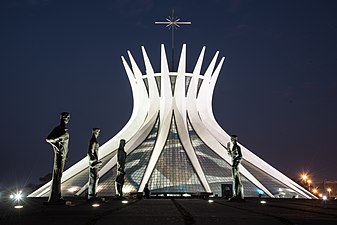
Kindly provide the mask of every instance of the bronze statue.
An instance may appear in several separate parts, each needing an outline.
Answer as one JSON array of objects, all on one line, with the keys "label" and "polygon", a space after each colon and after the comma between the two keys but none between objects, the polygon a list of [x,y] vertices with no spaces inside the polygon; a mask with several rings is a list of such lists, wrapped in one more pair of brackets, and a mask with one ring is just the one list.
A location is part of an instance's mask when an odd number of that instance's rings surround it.
[{"label": "bronze statue", "polygon": [[146,183],[144,189],[145,198],[148,199],[150,198],[150,191],[148,187],[148,183]]},{"label": "bronze statue", "polygon": [[70,119],[70,114],[67,112],[62,112],[60,116],[60,125],[54,128],[48,136],[45,141],[52,145],[54,152],[54,163],[52,177],[52,182],[50,190],[50,193],[48,201],[50,203],[63,203],[64,201],[61,195],[61,180],[64,167],[65,163],[67,159],[68,148],[69,136],[68,130],[66,127]]},{"label": "bronze statue", "polygon": [[228,142],[227,147],[228,154],[232,157],[232,168],[233,188],[233,196],[231,199],[232,201],[239,200],[237,201],[244,200],[243,186],[240,178],[239,165],[242,158],[242,154],[240,146],[237,143],[237,136],[235,135],[231,135],[231,142]]},{"label": "bronze statue", "polygon": [[100,129],[98,128],[93,128],[92,132],[92,136],[89,143],[88,153],[87,153],[89,160],[89,173],[88,192],[87,200],[91,200],[96,198],[97,186],[99,178],[98,171],[102,164],[102,162],[98,160],[98,156],[99,144],[97,139],[100,133]]},{"label": "bronze statue", "polygon": [[121,138],[117,154],[117,174],[115,183],[116,195],[116,196],[121,197],[123,196],[123,192],[122,191],[124,183],[124,179],[125,171],[124,172],[125,167],[126,157],[126,153],[124,149],[125,144],[125,140]]}]

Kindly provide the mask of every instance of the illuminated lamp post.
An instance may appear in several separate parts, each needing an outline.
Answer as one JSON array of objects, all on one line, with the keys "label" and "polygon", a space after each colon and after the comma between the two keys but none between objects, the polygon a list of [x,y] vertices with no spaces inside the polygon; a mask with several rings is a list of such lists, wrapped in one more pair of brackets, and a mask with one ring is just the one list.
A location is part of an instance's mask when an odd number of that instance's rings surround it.
[{"label": "illuminated lamp post", "polygon": [[311,184],[313,182],[309,179],[307,180],[308,186],[309,192],[311,188]]},{"label": "illuminated lamp post", "polygon": [[327,188],[328,194],[329,199],[330,198],[330,194],[332,190],[331,188]]},{"label": "illuminated lamp post", "polygon": [[302,173],[301,178],[304,184],[308,183],[307,182],[308,176],[307,174],[303,174]]},{"label": "illuminated lamp post", "polygon": [[15,209],[19,209],[23,208],[23,205],[20,204],[20,202],[22,199],[23,198],[22,191],[18,191],[14,194],[12,194],[10,195],[10,199],[11,199],[15,202],[16,202],[15,206],[14,207]]}]

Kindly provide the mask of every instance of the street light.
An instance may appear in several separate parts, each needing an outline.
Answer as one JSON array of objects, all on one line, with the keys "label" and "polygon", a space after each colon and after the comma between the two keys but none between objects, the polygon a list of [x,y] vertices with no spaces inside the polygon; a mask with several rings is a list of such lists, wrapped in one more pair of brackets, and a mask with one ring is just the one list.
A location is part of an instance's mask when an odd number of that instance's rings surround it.
[{"label": "street light", "polygon": [[301,178],[303,185],[306,185],[309,178],[308,174],[306,173],[302,173],[301,176]]},{"label": "street light", "polygon": [[330,194],[332,190],[331,188],[327,188],[328,193],[328,197],[330,197]]},{"label": "street light", "polygon": [[310,186],[312,182],[310,179],[307,180],[308,186],[309,192],[311,187],[312,186]]},{"label": "street light", "polygon": [[306,174],[302,174],[301,176],[302,180],[306,183],[307,179],[308,179],[308,175]]},{"label": "street light", "polygon": [[17,192],[10,195],[10,199],[12,199],[15,203],[16,201],[16,205],[13,207],[16,209],[20,209],[24,207],[20,204],[21,199],[22,201],[23,196],[22,191],[17,191]]},{"label": "street light", "polygon": [[315,194],[319,193],[318,192],[317,188],[315,188],[311,191]]}]

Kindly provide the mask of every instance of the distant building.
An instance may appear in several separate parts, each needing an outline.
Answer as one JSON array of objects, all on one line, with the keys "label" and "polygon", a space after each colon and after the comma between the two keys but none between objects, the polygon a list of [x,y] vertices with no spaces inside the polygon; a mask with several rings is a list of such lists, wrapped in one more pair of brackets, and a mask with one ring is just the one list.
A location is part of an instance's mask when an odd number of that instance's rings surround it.
[{"label": "distant building", "polygon": [[[127,156],[125,171],[125,183],[123,189],[123,193],[142,192],[147,183],[151,192],[166,194],[183,193],[211,193],[222,197],[222,186],[232,184],[231,167],[231,159],[225,147],[230,140],[230,136],[224,131],[216,121],[212,109],[212,99],[214,89],[224,58],[217,64],[218,51],[203,75],[201,71],[205,48],[203,48],[193,72],[186,72],[186,45],[183,46],[177,71],[169,71],[164,45],[161,49],[161,67],[160,72],[155,72],[144,48],[142,50],[146,70],[146,74],[142,73],[129,51],[129,63],[122,57],[123,63],[132,88],[134,103],[133,112],[129,121],[117,135],[100,147],[99,156],[102,161],[103,166],[99,173],[101,178],[97,190],[99,196],[115,196],[116,160],[116,155],[120,139],[125,139]],[[284,197],[315,198],[312,194],[258,157],[244,146],[240,144],[243,156],[240,167],[241,178],[243,183],[245,196],[250,197],[264,196],[274,198]],[[63,196],[79,195],[84,196],[87,188],[88,174],[88,159],[84,158],[64,172],[62,179],[62,186]],[[28,196],[30,197],[45,197],[49,195],[50,182]],[[228,106],[224,103],[230,110],[235,110],[232,106]],[[112,101],[105,104],[114,104]],[[105,110],[103,104],[101,110]]]}]

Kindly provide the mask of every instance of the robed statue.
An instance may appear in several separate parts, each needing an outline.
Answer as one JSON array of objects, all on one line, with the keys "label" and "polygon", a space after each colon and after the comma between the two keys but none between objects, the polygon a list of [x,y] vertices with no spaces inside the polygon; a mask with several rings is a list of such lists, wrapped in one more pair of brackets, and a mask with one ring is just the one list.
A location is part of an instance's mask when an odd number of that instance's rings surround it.
[{"label": "robed statue", "polygon": [[98,160],[98,156],[99,144],[98,139],[97,139],[100,133],[100,129],[98,128],[93,128],[92,132],[92,136],[89,143],[88,153],[87,153],[89,161],[89,175],[88,190],[88,194],[87,198],[88,200],[92,200],[96,198],[97,192],[97,185],[99,180],[99,176],[98,171],[102,164],[102,162]]},{"label": "robed statue", "polygon": [[65,163],[67,159],[68,150],[69,134],[68,130],[66,126],[70,119],[70,113],[66,112],[62,112],[60,116],[60,125],[54,128],[48,136],[45,141],[52,145],[54,152],[54,162],[52,176],[52,183],[50,189],[50,193],[48,201],[50,203],[63,203],[64,201],[61,195],[61,181],[62,175],[64,168]]},{"label": "robed statue", "polygon": [[233,188],[233,197],[230,199],[233,201],[237,200],[239,201],[244,199],[243,186],[240,177],[239,166],[242,158],[242,154],[241,149],[237,142],[237,138],[238,139],[236,135],[231,135],[231,140],[227,145],[227,150],[232,159],[232,168]]},{"label": "robed statue", "polygon": [[121,197],[123,196],[123,192],[122,191],[124,183],[124,179],[125,171],[124,172],[125,167],[126,157],[126,153],[124,149],[125,144],[125,140],[123,139],[120,140],[118,151],[117,154],[117,174],[115,183],[116,195],[116,196]]}]

